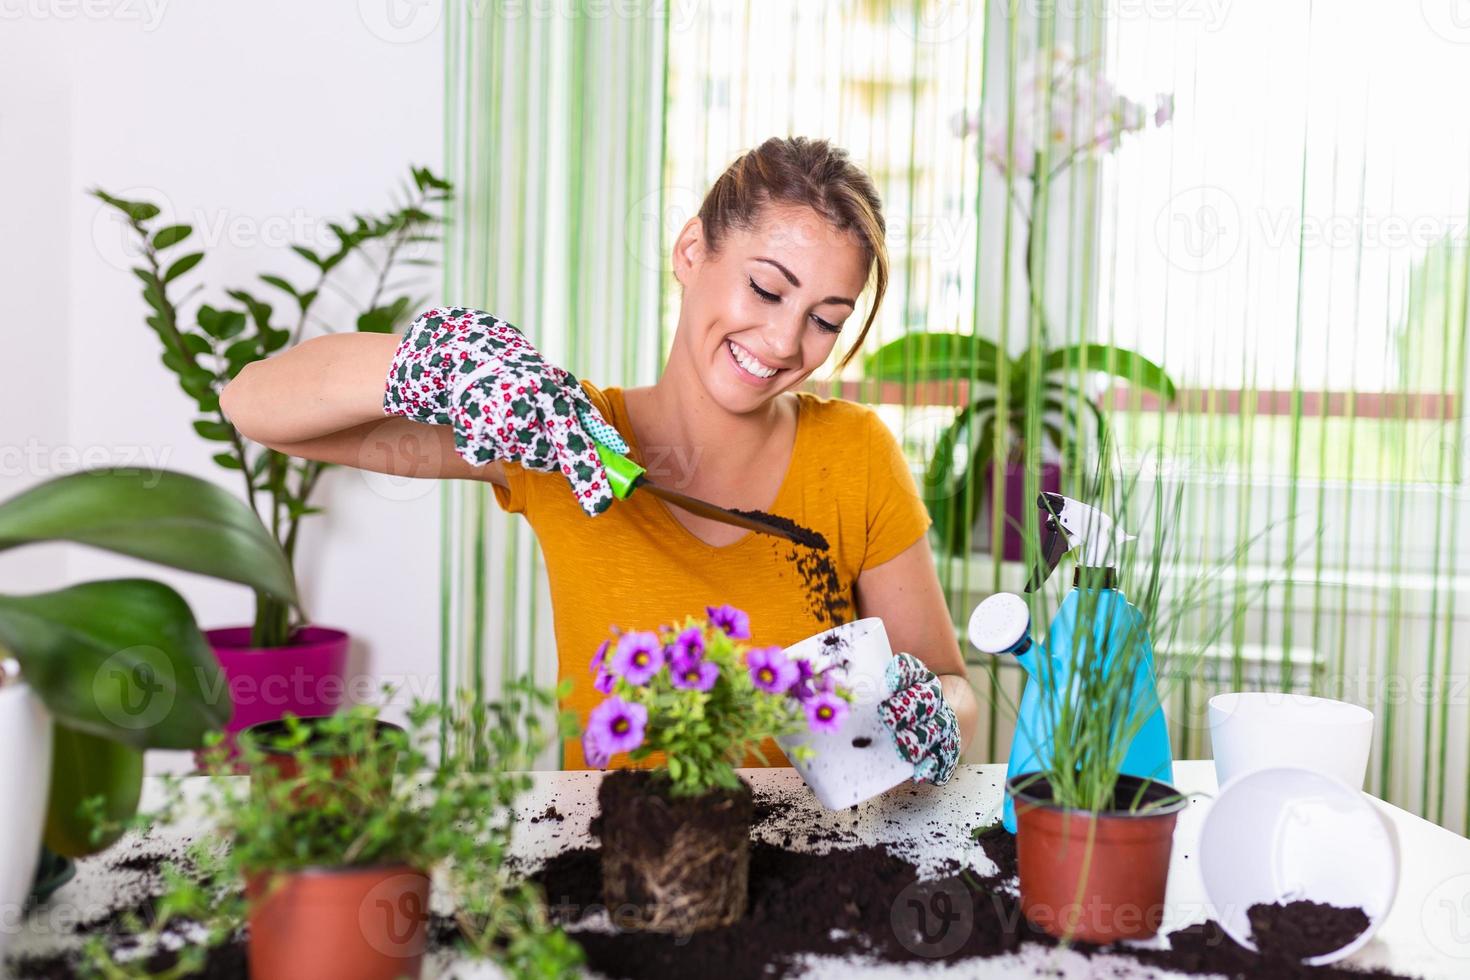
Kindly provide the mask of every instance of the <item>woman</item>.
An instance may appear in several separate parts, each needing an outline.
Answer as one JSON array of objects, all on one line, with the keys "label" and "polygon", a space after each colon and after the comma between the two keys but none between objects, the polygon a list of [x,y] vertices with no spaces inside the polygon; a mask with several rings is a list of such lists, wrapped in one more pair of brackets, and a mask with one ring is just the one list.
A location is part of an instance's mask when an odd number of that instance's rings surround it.
[{"label": "woman", "polygon": [[[915,780],[948,781],[978,714],[926,538],[929,519],[896,441],[870,408],[797,390],[830,356],[870,276],[876,272],[875,301],[838,367],[852,357],[873,323],[887,283],[882,205],[869,177],[823,140],[770,139],[729,166],[673,244],[673,267],[683,295],[672,350],[658,382],[648,387],[599,389],[546,362],[515,327],[484,311],[451,307],[425,311],[404,335],[336,334],[313,339],[245,370],[223,391],[222,409],[246,436],[287,454],[400,475],[489,481],[499,506],[529,519],[545,556],[552,596],[560,676],[575,681],[570,704],[583,718],[598,701],[588,663],[611,625],[648,630],[711,606],[730,605],[748,613],[752,642],[785,646],[855,616],[881,616],[898,657],[882,709],[899,753],[915,767]],[[588,430],[649,469],[649,478],[726,507],[775,513],[825,536],[826,554],[694,516],[643,492],[615,502]],[[581,744],[567,743],[567,767],[586,766]]]}]

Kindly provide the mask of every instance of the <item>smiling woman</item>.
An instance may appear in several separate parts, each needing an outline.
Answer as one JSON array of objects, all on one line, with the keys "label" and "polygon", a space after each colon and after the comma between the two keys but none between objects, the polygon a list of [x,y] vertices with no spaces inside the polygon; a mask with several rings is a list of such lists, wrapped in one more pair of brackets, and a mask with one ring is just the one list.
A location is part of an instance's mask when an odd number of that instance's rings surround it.
[{"label": "smiling woman", "polygon": [[[869,177],[827,141],[797,137],[768,140],[732,163],[673,242],[673,272],[683,292],[673,344],[658,383],[637,389],[601,388],[548,363],[517,328],[489,312],[465,307],[432,308],[416,318],[404,337],[335,335],[314,340],[243,372],[221,398],[225,412],[246,435],[289,454],[403,475],[488,480],[502,509],[525,515],[541,544],[551,588],[560,676],[576,685],[569,702],[584,722],[598,698],[588,667],[610,623],[653,631],[690,608],[726,602],[749,613],[751,637],[758,644],[785,647],[849,617],[881,616],[896,649],[913,651],[919,663],[893,716],[894,750],[915,766],[915,777],[945,782],[973,730],[976,708],[925,536],[929,520],[898,444],[871,408],[798,390],[831,356],[870,279],[874,301],[840,362],[851,359],[874,321],[888,278],[881,203]],[[646,468],[661,483],[729,508],[772,512],[823,536],[831,570],[815,603],[803,571],[809,549],[694,516],[645,493],[615,501],[590,431]],[[568,766],[585,766],[579,743],[565,746]],[[782,758],[768,741],[766,760]],[[681,460],[677,473],[658,464]]]}]

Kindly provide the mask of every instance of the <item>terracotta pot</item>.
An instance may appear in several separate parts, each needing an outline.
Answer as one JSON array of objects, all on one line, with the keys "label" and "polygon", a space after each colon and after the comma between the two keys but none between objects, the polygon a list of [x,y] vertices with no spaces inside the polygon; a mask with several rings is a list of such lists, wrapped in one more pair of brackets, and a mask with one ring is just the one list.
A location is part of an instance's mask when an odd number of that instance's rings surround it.
[{"label": "terracotta pot", "polygon": [[208,630],[205,634],[228,681],[234,713],[226,727],[226,743],[233,748],[235,734],[253,725],[281,718],[287,712],[303,717],[333,714],[344,701],[349,637],[345,631],[310,625],[299,630],[294,643],[280,647],[255,648],[250,643],[250,627],[234,627]]},{"label": "terracotta pot", "polygon": [[246,895],[250,906],[248,958],[251,980],[317,980],[324,977],[350,977],[354,980],[393,980],[419,977],[428,931],[430,881],[426,875],[406,865],[360,868],[321,868],[277,873],[261,872],[246,879]]},{"label": "terracotta pot", "polygon": [[649,771],[620,770],[608,773],[599,786],[600,815],[595,826],[601,842],[603,898],[615,927],[683,935],[736,922],[745,915],[749,872],[749,833],[754,811],[751,790],[743,781],[739,791],[719,790],[696,798],[671,798],[661,791]]},{"label": "terracotta pot", "polygon": [[[342,786],[347,787],[369,799],[382,800],[391,792],[397,761],[397,751],[381,749],[377,754],[374,771],[361,771],[360,760],[327,735],[311,732],[303,748],[313,757],[329,762],[333,774]],[[270,781],[296,779],[301,775],[294,751],[271,751],[275,739],[284,737],[289,729],[286,720],[277,720],[253,726],[241,733],[240,737],[251,741],[265,753],[264,770],[255,772],[252,788],[264,788]],[[397,733],[406,740],[408,735],[400,726],[379,719],[375,724],[375,739],[380,739],[389,733]],[[320,806],[324,801],[324,794],[302,794],[291,798],[304,806]],[[310,730],[317,718],[304,718],[300,721]]]},{"label": "terracotta pot", "polygon": [[1126,812],[1144,781],[1132,776],[1119,776],[1114,798],[1118,809],[1096,813],[1053,806],[1050,785],[1043,779],[1024,774],[1008,781],[1007,789],[1014,794],[1018,824],[1017,841],[1021,905],[1028,920],[1055,937],[1104,944],[1120,940],[1155,936],[1162,921],[1176,816],[1187,804],[1171,786],[1154,780],[1144,791],[1137,806],[1154,805],[1145,812]]}]

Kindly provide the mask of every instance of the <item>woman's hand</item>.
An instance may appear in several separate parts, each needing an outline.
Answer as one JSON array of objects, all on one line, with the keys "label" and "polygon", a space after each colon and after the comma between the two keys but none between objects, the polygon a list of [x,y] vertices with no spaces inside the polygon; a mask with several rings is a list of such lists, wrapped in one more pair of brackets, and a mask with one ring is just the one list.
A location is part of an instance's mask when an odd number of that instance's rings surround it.
[{"label": "woman's hand", "polygon": [[886,680],[890,695],[878,705],[879,718],[892,734],[901,757],[914,766],[914,782],[927,780],[940,786],[949,781],[958,763],[961,751],[960,731],[957,716],[945,698],[939,678],[917,658],[907,653],[898,653],[888,665]]},{"label": "woman's hand", "polygon": [[515,326],[489,313],[472,308],[450,307],[430,309],[413,321],[394,355],[387,378],[383,412],[421,422],[452,426],[456,453],[473,466],[481,466],[494,461],[516,462],[528,469],[545,472],[557,470],[566,478],[583,510],[591,516],[603,512],[614,500],[611,487],[589,431],[616,452],[627,452],[628,447],[594,407],[573,375],[549,363]]}]

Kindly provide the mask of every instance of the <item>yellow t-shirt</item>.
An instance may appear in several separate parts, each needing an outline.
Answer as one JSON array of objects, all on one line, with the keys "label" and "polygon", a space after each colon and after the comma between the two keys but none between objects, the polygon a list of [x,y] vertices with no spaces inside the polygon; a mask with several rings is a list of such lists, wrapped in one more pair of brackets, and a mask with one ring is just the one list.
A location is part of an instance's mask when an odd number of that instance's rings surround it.
[{"label": "yellow t-shirt", "polygon": [[[791,557],[797,549],[789,542],[753,532],[721,548],[704,543],[680,523],[662,499],[636,491],[594,518],[584,514],[561,474],[530,471],[514,464],[505,466],[508,487],[495,487],[496,502],[507,512],[524,514],[536,533],[548,571],[560,677],[575,684],[566,706],[583,722],[604,696],[593,687],[589,661],[613,625],[626,630],[653,630],[725,602],[750,614],[751,644],[788,646],[834,625],[833,617],[819,609]],[[857,403],[800,392],[794,451],[776,499],[767,510],[825,535],[846,609],[835,611],[836,623],[857,618],[853,586],[860,572],[901,554],[925,533],[931,522],[897,440],[873,410]],[[621,388],[600,389],[583,381],[590,399],[630,445],[629,458],[649,466],[633,436]],[[567,769],[587,768],[578,739],[566,742],[563,761]],[[773,740],[760,747],[769,762],[785,761]],[[624,755],[613,764],[628,764]]]}]

